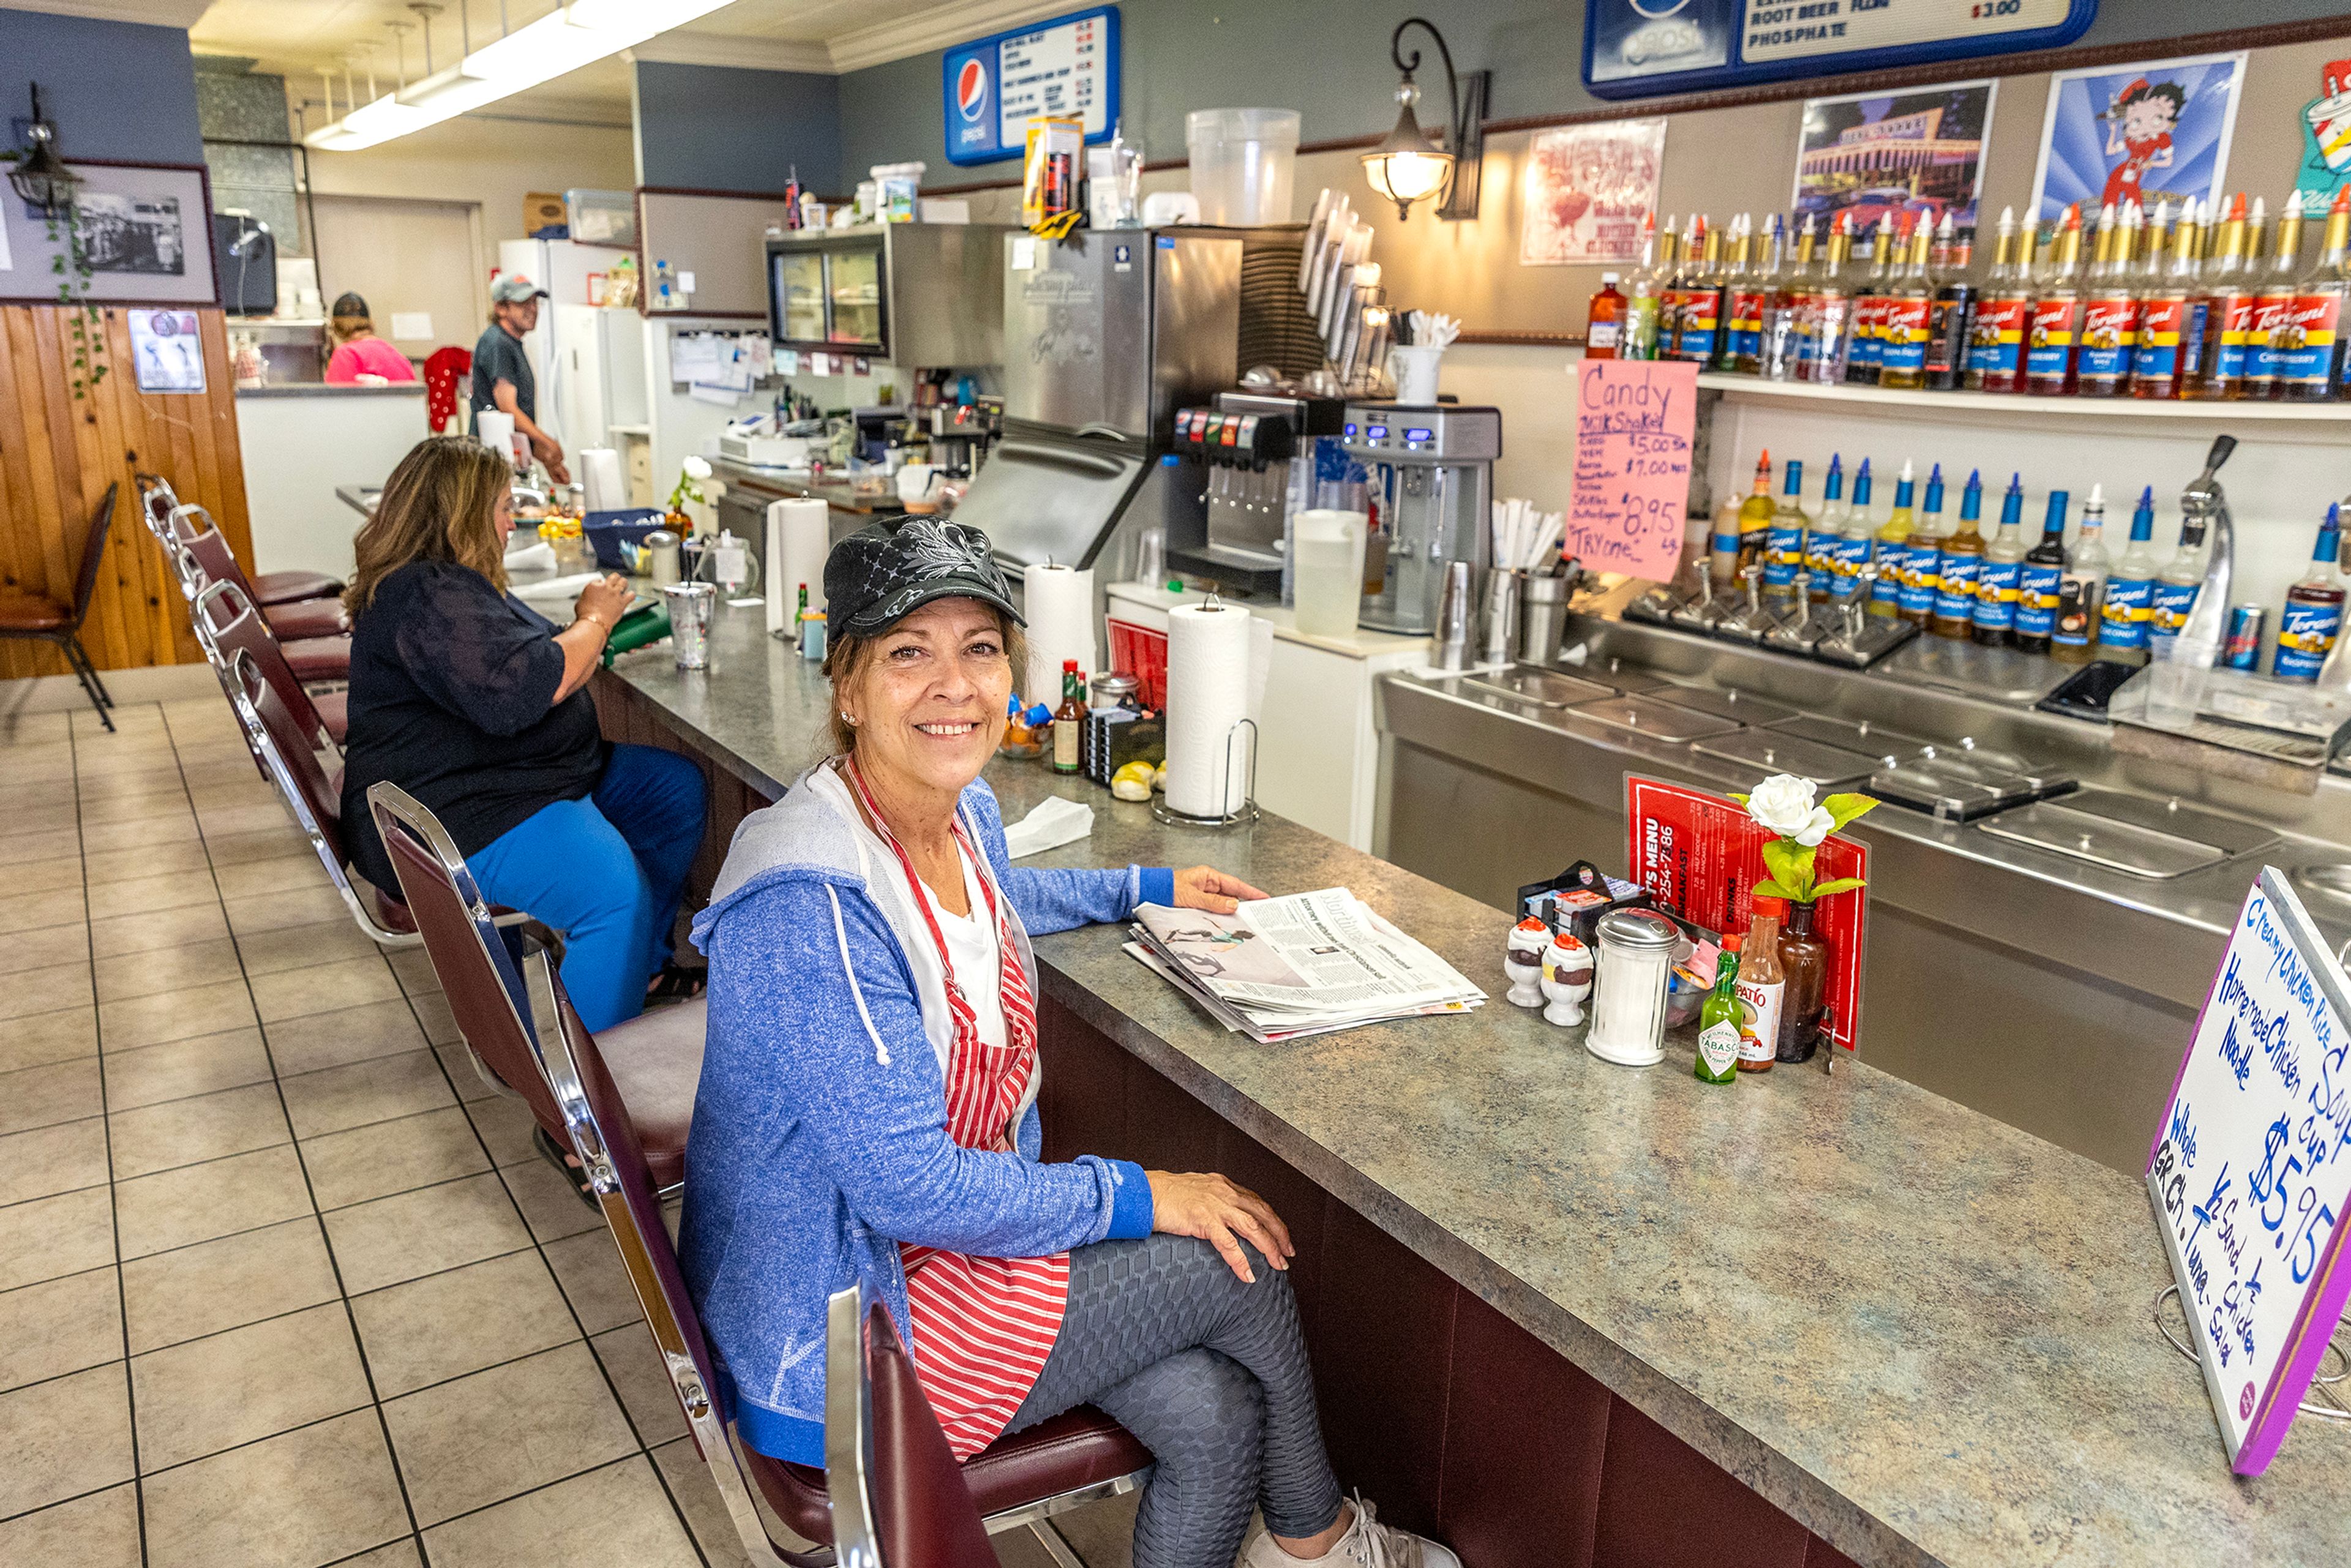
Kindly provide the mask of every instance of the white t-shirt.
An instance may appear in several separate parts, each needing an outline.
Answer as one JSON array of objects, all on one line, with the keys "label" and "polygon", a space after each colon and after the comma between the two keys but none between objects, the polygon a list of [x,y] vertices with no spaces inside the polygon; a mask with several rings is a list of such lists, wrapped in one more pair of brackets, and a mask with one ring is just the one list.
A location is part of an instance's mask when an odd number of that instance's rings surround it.
[{"label": "white t-shirt", "polygon": [[[963,876],[969,914],[959,917],[950,914],[934,894],[929,901],[946,941],[956,980],[974,1010],[980,1039],[991,1050],[1003,1050],[1008,1043],[1008,1033],[1001,1002],[998,931],[969,854],[958,841],[958,861]],[[904,876],[894,856],[890,857],[889,871],[903,881]]]}]

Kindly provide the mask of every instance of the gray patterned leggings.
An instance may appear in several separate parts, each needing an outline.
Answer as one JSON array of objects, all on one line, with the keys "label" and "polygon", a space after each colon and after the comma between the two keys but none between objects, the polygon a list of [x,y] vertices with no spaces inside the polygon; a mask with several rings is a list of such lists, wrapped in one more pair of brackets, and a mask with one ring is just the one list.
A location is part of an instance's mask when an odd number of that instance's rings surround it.
[{"label": "gray patterned leggings", "polygon": [[1209,1243],[1157,1233],[1145,1239],[1103,1241],[1071,1251],[1067,1311],[1050,1358],[1007,1429],[1016,1432],[1081,1404],[1092,1403],[1120,1422],[1155,1455],[1156,1469],[1137,1513],[1133,1568],[1229,1568],[1255,1505],[1262,1507],[1269,1528],[1288,1538],[1312,1536],[1337,1520],[1342,1496],[1320,1433],[1309,1363],[1288,1278],[1248,1249],[1257,1283],[1245,1285]]}]

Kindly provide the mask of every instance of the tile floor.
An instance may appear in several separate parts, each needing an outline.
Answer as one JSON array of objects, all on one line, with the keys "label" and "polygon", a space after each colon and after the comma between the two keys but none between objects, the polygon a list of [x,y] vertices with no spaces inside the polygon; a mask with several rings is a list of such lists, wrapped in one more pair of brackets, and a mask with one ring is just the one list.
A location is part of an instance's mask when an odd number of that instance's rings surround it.
[{"label": "tile floor", "polygon": [[[607,1233],[530,1149],[528,1113],[476,1078],[422,949],[384,952],[360,935],[216,700],[121,707],[110,736],[86,711],[0,720],[0,1568],[522,1568],[595,1561],[647,1568],[745,1561],[674,1402]],[[1123,1568],[1130,1500],[1067,1518],[1069,1538],[1093,1568]],[[998,1542],[1008,1568],[1043,1568],[1045,1556],[1024,1533]]]}]

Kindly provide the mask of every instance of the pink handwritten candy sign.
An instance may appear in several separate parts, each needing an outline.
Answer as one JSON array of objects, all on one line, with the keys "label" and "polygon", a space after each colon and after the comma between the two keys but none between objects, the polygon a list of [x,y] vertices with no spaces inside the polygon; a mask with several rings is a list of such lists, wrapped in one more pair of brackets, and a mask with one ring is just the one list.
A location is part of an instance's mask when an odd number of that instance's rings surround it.
[{"label": "pink handwritten candy sign", "polygon": [[1681,552],[1690,485],[1698,366],[1692,361],[1583,360],[1574,366],[1577,382],[1576,440],[1572,496],[1562,550],[1588,570],[1619,572],[1660,582],[1672,579]]}]

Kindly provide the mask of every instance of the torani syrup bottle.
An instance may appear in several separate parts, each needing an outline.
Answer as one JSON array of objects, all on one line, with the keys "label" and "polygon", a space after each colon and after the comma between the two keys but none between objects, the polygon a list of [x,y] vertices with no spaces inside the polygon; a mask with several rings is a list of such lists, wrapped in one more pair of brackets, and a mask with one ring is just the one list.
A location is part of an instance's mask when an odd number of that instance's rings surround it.
[{"label": "torani syrup bottle", "polygon": [[2268,267],[2262,275],[2248,337],[2248,361],[2243,396],[2260,401],[2275,396],[2279,386],[2280,351],[2285,345],[2280,341],[2297,297],[2301,266],[2299,254],[2303,217],[2301,192],[2291,193],[2277,224],[2275,242]]},{"label": "torani syrup bottle", "polygon": [[[2234,197],[2218,231],[2218,256],[2204,268],[2204,289],[2199,302],[2203,317],[2203,332],[2193,361],[2186,363],[2180,392],[2182,397],[2215,401],[2241,397],[2244,384],[2248,342],[2259,293],[2252,282],[2245,195],[2241,192]],[[2183,336],[2183,361],[2186,358],[2186,341]]]},{"label": "torani syrup bottle", "polygon": [[2338,570],[2340,504],[2330,504],[2324,526],[2320,529],[2310,571],[2288,589],[2281,612],[2273,671],[2277,679],[2304,683],[2314,682],[2340,632],[2345,611],[2346,587]]},{"label": "torani syrup bottle", "polygon": [[1907,458],[1897,478],[1893,509],[1885,523],[1875,531],[1876,555],[1881,572],[1873,584],[1867,612],[1871,616],[1894,617],[1899,613],[1900,599],[1908,565],[1908,545],[1915,524],[1914,512],[1915,486],[1913,464]]},{"label": "torani syrup bottle", "polygon": [[1767,597],[1785,601],[1792,595],[1795,577],[1805,564],[1807,538],[1811,519],[1802,507],[1802,461],[1790,458],[1785,464],[1782,496],[1771,518],[1766,549],[1763,585]]},{"label": "torani syrup bottle", "polygon": [[[2024,385],[2023,358],[2032,309],[2029,258],[2021,255],[2012,208],[2003,210],[1995,242],[1994,259],[1970,324],[1968,364],[1962,385],[1968,390],[1994,393],[2022,392]],[[2030,235],[2021,243],[2029,249]]]},{"label": "torani syrup bottle", "polygon": [[1899,617],[1925,628],[1929,623],[1941,581],[1940,559],[1948,522],[1944,516],[1944,487],[1938,464],[1931,469],[1925,489],[1923,505],[1911,532],[1904,559],[1897,608]]},{"label": "torani syrup bottle", "polygon": [[2110,564],[2103,538],[2105,505],[2102,486],[2094,485],[2064,569],[2051,649],[2052,656],[2064,663],[2088,663],[2099,623],[2099,613]]},{"label": "torani syrup bottle", "polygon": [[2028,552],[2021,565],[2013,629],[2013,646],[2026,653],[2046,653],[2051,651],[2066,558],[2064,540],[2065,519],[2070,498],[2067,491],[2053,490],[2049,495],[2042,538]]},{"label": "torani syrup bottle", "polygon": [[1949,639],[1969,638],[1983,561],[1984,542],[1978,528],[1981,505],[1980,476],[1972,470],[1963,491],[1957,530],[1943,544],[1938,561],[1938,581],[1929,629],[1935,635]]},{"label": "torani syrup bottle", "polygon": [[1880,365],[1878,385],[1897,390],[1923,389],[1935,287],[1930,277],[1931,228],[1922,221],[1911,235],[1907,256],[1890,279],[1879,305],[1877,333]]},{"label": "torani syrup bottle", "polygon": [[[2183,221],[2174,234],[2171,251],[2161,278],[2148,287],[2142,304],[2139,340],[2132,374],[2131,393],[2140,399],[2168,400],[2183,396],[2190,373],[2201,360],[2213,302],[2199,283],[2199,246],[2204,225]],[[2237,226],[2241,248],[2241,222]]]},{"label": "torani syrup bottle", "polygon": [[1825,479],[1822,506],[1809,531],[1806,547],[1805,569],[1812,578],[1809,598],[1817,604],[1829,600],[1838,570],[1839,548],[1844,522],[1849,509],[1844,498],[1844,477],[1841,465],[1841,455],[1834,453]]},{"label": "torani syrup bottle", "polygon": [[2077,388],[2078,342],[2084,310],[2084,281],[2082,277],[2080,214],[2078,204],[2069,207],[2058,239],[2052,276],[2034,298],[2025,359],[2027,392],[2038,395],[2072,395]]},{"label": "torani syrup bottle", "polygon": [[[2085,397],[2116,397],[2126,392],[2135,357],[2141,308],[2142,235],[2149,229],[2136,202],[2126,204],[2111,235],[2102,218],[2098,249],[2104,261],[2103,275],[2095,278],[2085,300],[2081,342],[2077,356],[2077,394]],[[2152,231],[2160,233],[2168,220],[2168,204],[2159,205]]]},{"label": "torani syrup bottle", "polygon": [[2147,486],[2134,510],[2128,545],[2110,572],[2100,613],[2097,650],[2099,658],[2135,665],[2147,663],[2153,593],[2163,562],[2152,544],[2154,508],[2151,486]]},{"label": "torani syrup bottle", "polygon": [[2278,354],[2278,395],[2287,402],[2334,401],[2339,394],[2345,354],[2343,313],[2346,293],[2351,290],[2351,270],[2346,270],[2346,242],[2351,240],[2351,184],[2339,189],[2328,212],[2319,258],[2300,282],[2283,329],[2284,340]]},{"label": "torani syrup bottle", "polygon": [[1852,502],[1843,520],[1841,536],[1837,543],[1837,574],[1840,580],[1840,596],[1851,591],[1863,568],[1871,562],[1876,523],[1872,515],[1872,481],[1870,460],[1865,457],[1856,473],[1852,489]]},{"label": "torani syrup bottle", "polygon": [[1794,261],[1784,267],[1766,305],[1761,331],[1761,375],[1779,382],[1795,379],[1798,370],[1802,319],[1814,282],[1816,265],[1815,217],[1808,214],[1795,243]]},{"label": "torani syrup bottle", "polygon": [[1971,633],[1979,645],[2000,647],[2012,646],[2022,563],[2031,546],[2023,535],[2021,476],[2014,474],[2003,497],[1998,531],[1984,549]]},{"label": "torani syrup bottle", "polygon": [[1807,297],[1799,336],[1797,379],[1817,384],[1837,384],[1843,382],[1853,306],[1852,278],[1848,270],[1850,238],[1849,214],[1840,214],[1830,235],[1826,258]]},{"label": "torani syrup bottle", "polygon": [[2165,641],[2181,634],[2200,588],[2210,548],[2205,518],[2190,514],[2183,517],[2179,546],[2172,558],[2158,575],[2153,590],[2149,624],[2150,653]]},{"label": "torani syrup bottle", "polygon": [[1930,270],[1935,287],[1930,310],[1924,373],[1928,390],[1954,390],[1960,385],[1970,351],[1970,333],[1978,290],[1971,279],[1972,240],[1954,237],[1953,215],[1947,210],[1938,223]]}]

